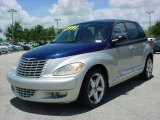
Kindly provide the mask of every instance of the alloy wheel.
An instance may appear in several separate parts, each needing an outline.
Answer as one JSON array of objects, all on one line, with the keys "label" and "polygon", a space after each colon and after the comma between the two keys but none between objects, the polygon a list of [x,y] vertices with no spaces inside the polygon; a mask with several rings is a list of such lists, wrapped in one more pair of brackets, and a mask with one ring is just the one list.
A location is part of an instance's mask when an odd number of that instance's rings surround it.
[{"label": "alloy wheel", "polygon": [[105,84],[104,79],[102,75],[98,73],[94,74],[91,78],[89,82],[88,89],[88,96],[90,101],[94,104],[96,104],[100,102],[104,94],[105,86]]},{"label": "alloy wheel", "polygon": [[153,66],[152,60],[150,59],[148,59],[146,67],[147,77],[150,78],[152,74]]}]

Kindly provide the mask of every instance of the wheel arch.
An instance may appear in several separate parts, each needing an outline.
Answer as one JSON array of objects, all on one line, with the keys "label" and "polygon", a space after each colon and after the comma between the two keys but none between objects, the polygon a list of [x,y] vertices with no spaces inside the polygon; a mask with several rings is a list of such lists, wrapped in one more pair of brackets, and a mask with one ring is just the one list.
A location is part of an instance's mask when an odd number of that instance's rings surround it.
[{"label": "wheel arch", "polygon": [[[150,52],[146,54],[143,58],[143,66],[145,67],[146,62],[149,57],[150,57],[152,61],[152,63],[154,58],[153,57],[153,53]],[[144,69],[144,68],[143,67],[143,69]]]},{"label": "wheel arch", "polygon": [[109,76],[107,68],[102,64],[96,64],[92,66],[91,66],[86,73],[84,79],[88,73],[92,70],[94,69],[98,69],[102,70],[102,71],[104,74],[106,78],[106,87],[109,88]]},{"label": "wheel arch", "polygon": [[148,59],[150,57],[153,63],[153,55],[154,54],[150,53],[148,54],[146,59]]}]

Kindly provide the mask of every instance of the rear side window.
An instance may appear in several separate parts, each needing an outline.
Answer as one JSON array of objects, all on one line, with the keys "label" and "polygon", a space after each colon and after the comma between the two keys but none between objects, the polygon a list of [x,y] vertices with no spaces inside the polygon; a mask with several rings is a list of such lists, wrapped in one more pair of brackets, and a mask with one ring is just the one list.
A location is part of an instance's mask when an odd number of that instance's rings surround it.
[{"label": "rear side window", "polygon": [[128,36],[129,40],[136,40],[141,38],[141,33],[139,29],[138,29],[136,24],[131,22],[128,22],[124,24],[126,25],[128,32]]}]

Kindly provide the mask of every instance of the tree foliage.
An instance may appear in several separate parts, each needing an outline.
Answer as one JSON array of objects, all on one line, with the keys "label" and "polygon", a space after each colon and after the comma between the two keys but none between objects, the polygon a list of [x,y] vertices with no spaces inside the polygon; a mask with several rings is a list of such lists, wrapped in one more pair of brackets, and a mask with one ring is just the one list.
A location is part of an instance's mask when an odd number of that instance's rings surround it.
[{"label": "tree foliage", "polygon": [[[15,22],[14,27],[13,25],[14,35],[15,42],[17,42],[23,39],[22,35],[23,33],[23,29],[21,25],[20,26],[20,22]],[[6,30],[5,34],[7,38],[11,38],[12,34],[12,25],[9,25]]]},{"label": "tree foliage", "polygon": [[[56,34],[55,32],[55,28],[53,26],[48,28],[45,28],[41,25],[36,25],[35,27],[29,28],[23,28],[20,24],[20,22],[15,22],[13,27],[14,31],[14,42],[18,42],[22,41],[27,42],[45,42],[50,41],[54,38]],[[12,25],[10,25],[6,28],[5,35],[6,37],[11,39],[12,33]]]},{"label": "tree foliage", "polygon": [[152,35],[155,37],[160,37],[160,21],[157,21],[150,29],[149,27],[149,31],[151,34]]}]

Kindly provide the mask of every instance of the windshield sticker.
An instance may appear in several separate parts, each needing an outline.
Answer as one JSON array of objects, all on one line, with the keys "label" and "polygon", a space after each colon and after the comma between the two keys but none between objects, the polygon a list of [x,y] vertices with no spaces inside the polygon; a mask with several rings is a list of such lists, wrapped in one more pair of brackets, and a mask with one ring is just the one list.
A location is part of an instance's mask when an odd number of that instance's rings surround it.
[{"label": "windshield sticker", "polygon": [[64,31],[76,30],[79,26],[80,25],[78,25],[73,25],[75,26],[70,26],[64,29],[63,31]]}]

